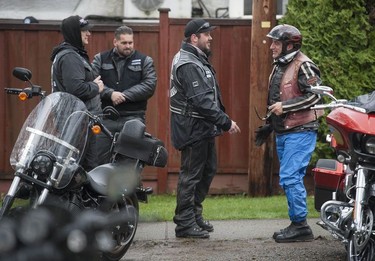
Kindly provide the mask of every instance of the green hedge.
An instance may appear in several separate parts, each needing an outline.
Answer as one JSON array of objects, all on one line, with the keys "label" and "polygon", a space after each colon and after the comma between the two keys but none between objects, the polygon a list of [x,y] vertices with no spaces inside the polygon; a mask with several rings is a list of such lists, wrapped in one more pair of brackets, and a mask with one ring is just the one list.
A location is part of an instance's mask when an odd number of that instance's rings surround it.
[{"label": "green hedge", "polygon": [[[349,100],[361,94],[372,92],[375,88],[375,36],[374,15],[375,5],[373,0],[298,0],[289,0],[286,14],[279,22],[293,25],[299,29],[303,36],[303,42],[302,51],[310,57],[320,68],[323,85],[327,85],[333,88],[336,97]],[[333,157],[333,152],[325,141],[325,137],[328,132],[327,127],[323,118],[321,126],[319,130],[319,138],[316,150],[313,156],[312,165],[319,158]]]}]

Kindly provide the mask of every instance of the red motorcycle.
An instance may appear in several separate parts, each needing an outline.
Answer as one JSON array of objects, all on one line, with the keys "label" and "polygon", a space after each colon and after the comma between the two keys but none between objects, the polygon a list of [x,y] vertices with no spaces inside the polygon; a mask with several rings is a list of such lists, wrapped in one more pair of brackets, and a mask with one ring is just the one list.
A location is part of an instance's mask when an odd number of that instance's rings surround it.
[{"label": "red motorcycle", "polygon": [[321,221],[317,223],[344,244],[347,252],[347,260],[375,260],[375,235],[374,222],[375,200],[375,93],[360,96],[351,101],[339,100],[334,97],[332,89],[326,86],[312,87],[312,92],[328,97],[332,100],[330,103],[317,105],[311,109],[332,109],[326,117],[326,121],[331,133],[327,136],[327,140],[335,151],[338,159],[320,159],[313,170],[315,185],[315,208],[321,213]]}]

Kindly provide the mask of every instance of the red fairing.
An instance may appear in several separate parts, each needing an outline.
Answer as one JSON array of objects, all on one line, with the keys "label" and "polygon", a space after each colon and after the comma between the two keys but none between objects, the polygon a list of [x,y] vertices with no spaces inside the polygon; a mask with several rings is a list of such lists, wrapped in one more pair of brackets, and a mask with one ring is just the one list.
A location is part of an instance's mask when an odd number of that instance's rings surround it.
[{"label": "red fairing", "polygon": [[333,128],[333,134],[336,140],[337,149],[343,149],[348,148],[349,141],[348,140],[350,133],[359,133],[375,135],[375,114],[367,114],[355,111],[350,109],[344,108],[336,108],[329,113],[326,118],[327,124]]}]

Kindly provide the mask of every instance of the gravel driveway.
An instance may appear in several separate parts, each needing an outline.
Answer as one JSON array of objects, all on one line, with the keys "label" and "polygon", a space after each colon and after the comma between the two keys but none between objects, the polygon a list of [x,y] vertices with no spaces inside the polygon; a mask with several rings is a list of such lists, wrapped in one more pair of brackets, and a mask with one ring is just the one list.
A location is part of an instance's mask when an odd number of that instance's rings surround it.
[{"label": "gravel driveway", "polygon": [[174,224],[170,222],[140,223],[138,229],[134,242],[128,252],[122,260],[135,261],[143,260],[160,261],[178,261],[199,260],[226,261],[230,260],[289,261],[315,260],[334,261],[345,260],[345,248],[340,242],[336,240],[326,231],[315,224],[318,219],[307,220],[314,232],[315,240],[311,242],[297,243],[288,243],[280,244],[275,242],[271,237],[273,232],[288,225],[289,220],[251,220],[229,221],[210,221],[215,226],[215,230],[211,235],[210,239],[179,239],[174,237]]}]

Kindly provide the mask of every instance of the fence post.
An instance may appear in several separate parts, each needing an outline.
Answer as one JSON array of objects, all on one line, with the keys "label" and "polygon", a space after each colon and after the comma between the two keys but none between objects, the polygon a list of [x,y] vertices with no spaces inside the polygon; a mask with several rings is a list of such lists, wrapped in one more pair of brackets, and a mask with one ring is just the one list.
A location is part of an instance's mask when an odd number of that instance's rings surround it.
[{"label": "fence post", "polygon": [[252,13],[253,17],[252,24],[251,51],[251,60],[249,110],[249,150],[248,183],[248,195],[253,196],[263,196],[270,195],[272,191],[273,153],[273,140],[268,142],[260,147],[255,147],[255,131],[257,127],[263,124],[257,117],[253,110],[255,106],[261,114],[265,114],[266,110],[268,90],[268,79],[271,69],[272,58],[270,50],[270,42],[266,35],[276,23],[276,1],[270,0],[253,0]]},{"label": "fence post", "polygon": [[[169,18],[168,14],[170,10],[169,8],[161,8],[157,10],[160,12],[159,25],[159,40],[158,71],[157,69],[158,77],[158,93],[159,91],[158,100],[158,114],[160,115],[158,125],[158,137],[166,143],[168,143],[169,139],[167,134],[169,129],[169,85],[170,65],[170,61],[168,61],[169,41]],[[168,169],[168,165],[164,168],[158,168],[157,172],[158,194],[167,193]]]}]

